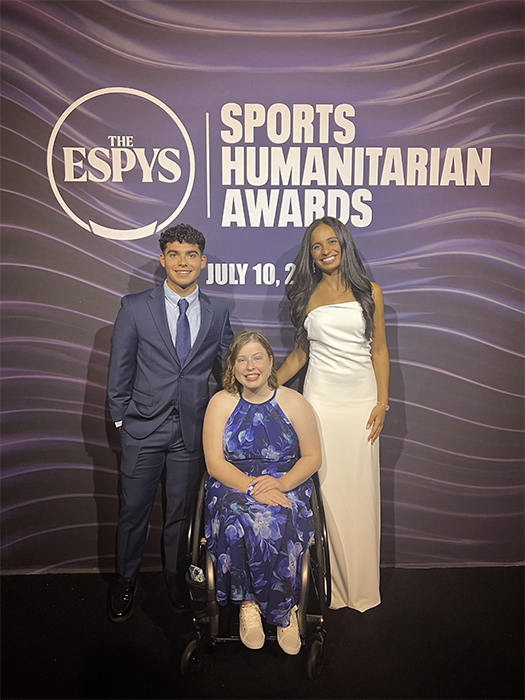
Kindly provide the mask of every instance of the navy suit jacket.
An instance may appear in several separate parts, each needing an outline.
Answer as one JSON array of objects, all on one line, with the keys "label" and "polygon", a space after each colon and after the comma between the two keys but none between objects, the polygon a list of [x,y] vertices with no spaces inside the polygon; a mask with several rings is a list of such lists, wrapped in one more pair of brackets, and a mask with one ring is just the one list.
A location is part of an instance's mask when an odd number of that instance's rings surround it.
[{"label": "navy suit jacket", "polygon": [[145,439],[163,423],[174,407],[178,407],[183,440],[188,451],[200,450],[202,443],[202,424],[209,397],[209,378],[215,366],[220,368],[233,337],[227,307],[199,292],[201,311],[200,329],[189,354],[182,367],[170,335],[165,305],[164,289],[161,285],[153,289],[124,297],[114,327],[111,342],[108,382],[109,407],[113,421],[123,421],[122,429],[135,438]]}]

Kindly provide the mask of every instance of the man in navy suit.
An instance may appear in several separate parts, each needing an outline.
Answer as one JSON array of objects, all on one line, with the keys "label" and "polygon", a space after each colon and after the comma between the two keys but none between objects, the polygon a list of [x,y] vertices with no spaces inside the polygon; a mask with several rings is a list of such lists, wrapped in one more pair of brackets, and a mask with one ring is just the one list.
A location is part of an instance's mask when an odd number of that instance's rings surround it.
[{"label": "man in navy suit", "polygon": [[221,366],[233,335],[226,306],[202,294],[197,285],[197,280],[206,263],[204,235],[189,225],[179,224],[161,233],[159,243],[162,251],[160,261],[166,272],[166,280],[160,287],[124,297],[113,329],[109,367],[108,391],[111,416],[120,431],[122,452],[121,467],[121,497],[117,534],[117,579],[109,599],[109,618],[115,622],[127,619],[132,614],[136,580],[146,539],[150,515],[161,476],[164,489],[163,561],[170,602],[177,611],[189,605],[184,578],[186,565],[185,536],[191,502],[204,470],[201,435],[204,414],[209,398],[208,384],[212,371]]}]

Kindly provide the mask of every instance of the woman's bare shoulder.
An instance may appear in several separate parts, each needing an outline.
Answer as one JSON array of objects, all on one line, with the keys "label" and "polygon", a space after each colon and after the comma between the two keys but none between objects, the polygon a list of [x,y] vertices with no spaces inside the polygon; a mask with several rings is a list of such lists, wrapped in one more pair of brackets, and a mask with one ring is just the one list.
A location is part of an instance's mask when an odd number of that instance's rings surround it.
[{"label": "woman's bare shoulder", "polygon": [[279,404],[285,412],[293,410],[303,410],[310,407],[310,405],[303,395],[292,389],[284,386],[280,386],[277,391],[276,398]]},{"label": "woman's bare shoulder", "polygon": [[239,396],[236,394],[232,394],[223,389],[212,396],[208,404],[208,410],[212,410],[221,411],[231,409],[236,405],[239,400]]},{"label": "woman's bare shoulder", "polygon": [[371,282],[372,291],[372,295],[374,298],[381,297],[382,297],[382,290],[380,286],[376,283],[375,282]]}]

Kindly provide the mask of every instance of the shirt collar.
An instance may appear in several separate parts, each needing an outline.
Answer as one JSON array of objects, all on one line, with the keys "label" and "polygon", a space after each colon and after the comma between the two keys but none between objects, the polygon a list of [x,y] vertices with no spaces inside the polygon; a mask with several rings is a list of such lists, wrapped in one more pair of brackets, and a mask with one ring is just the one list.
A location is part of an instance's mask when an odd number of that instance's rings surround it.
[{"label": "shirt collar", "polygon": [[189,295],[185,297],[182,297],[175,293],[168,285],[165,279],[164,286],[164,296],[176,306],[181,298],[185,298],[188,302],[188,308],[194,304],[198,302],[199,294],[199,287],[197,286],[195,290]]}]

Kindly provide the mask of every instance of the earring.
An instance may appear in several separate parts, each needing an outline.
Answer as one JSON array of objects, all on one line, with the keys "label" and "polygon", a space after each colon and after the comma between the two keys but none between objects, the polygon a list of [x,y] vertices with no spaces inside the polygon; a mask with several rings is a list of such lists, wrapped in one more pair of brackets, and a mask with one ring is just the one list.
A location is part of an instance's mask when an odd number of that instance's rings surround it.
[{"label": "earring", "polygon": [[312,272],[315,276],[316,271],[316,267],[314,262],[312,259]]}]

